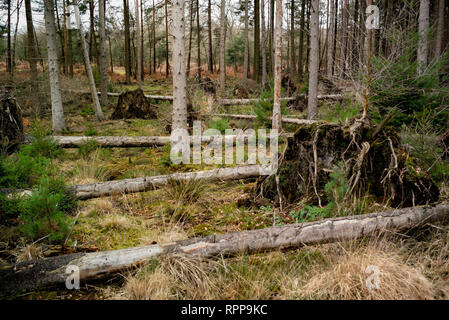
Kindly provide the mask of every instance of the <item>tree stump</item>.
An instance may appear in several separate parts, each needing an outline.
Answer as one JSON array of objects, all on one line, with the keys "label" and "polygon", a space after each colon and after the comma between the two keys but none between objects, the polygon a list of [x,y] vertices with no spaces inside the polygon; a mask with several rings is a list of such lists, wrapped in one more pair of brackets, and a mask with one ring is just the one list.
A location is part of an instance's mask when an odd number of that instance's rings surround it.
[{"label": "tree stump", "polygon": [[290,77],[288,74],[284,74],[281,80],[281,86],[285,91],[285,95],[288,97],[294,96],[297,91],[297,87],[295,83]]},{"label": "tree stump", "polygon": [[146,98],[142,89],[136,89],[136,90],[123,93],[119,96],[117,105],[110,119],[153,119],[157,118],[156,109],[154,105],[150,104],[149,99]]},{"label": "tree stump", "polygon": [[355,196],[373,195],[378,201],[386,202],[395,207],[403,207],[427,204],[437,201],[439,196],[439,189],[433,182],[428,173],[423,171],[415,165],[400,142],[399,136],[393,128],[376,125],[354,119],[342,124],[320,122],[313,124],[304,124],[299,127],[292,138],[288,138],[288,146],[279,161],[279,185],[274,176],[260,178],[253,192],[256,199],[260,196],[278,201],[281,196],[284,204],[291,204],[301,201],[317,204],[324,204],[329,200],[325,191],[326,184],[331,181],[330,173],[340,171],[346,181],[346,193]]},{"label": "tree stump", "polygon": [[11,152],[15,151],[22,142],[24,137],[23,135],[23,131],[22,112],[15,99],[9,96],[8,92],[0,93],[1,96],[0,101],[1,110],[0,115],[0,139],[2,151]]}]

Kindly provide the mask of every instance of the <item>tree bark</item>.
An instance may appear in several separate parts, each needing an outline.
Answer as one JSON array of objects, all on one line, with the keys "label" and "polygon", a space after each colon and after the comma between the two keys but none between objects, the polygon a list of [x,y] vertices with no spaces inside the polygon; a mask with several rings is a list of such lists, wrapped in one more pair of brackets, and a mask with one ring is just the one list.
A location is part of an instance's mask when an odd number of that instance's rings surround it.
[{"label": "tree bark", "polygon": [[108,97],[107,93],[108,81],[107,68],[106,45],[105,20],[105,0],[99,0],[99,26],[100,48],[100,64],[101,84],[100,89],[101,87],[101,103],[104,107],[108,105]]},{"label": "tree bark", "polygon": [[116,194],[125,193],[133,193],[149,191],[166,185],[170,179],[185,180],[190,180],[195,179],[208,181],[225,180],[234,180],[243,179],[260,176],[260,172],[264,169],[256,164],[251,166],[242,166],[230,168],[223,168],[196,172],[180,173],[165,175],[140,178],[119,180],[106,182],[71,186],[69,188],[74,194],[76,198],[83,200]]},{"label": "tree bark", "polygon": [[290,12],[290,61],[291,75],[295,75],[296,73],[296,61],[295,40],[295,2],[294,0],[290,0],[290,7],[291,5]]},{"label": "tree bark", "polygon": [[[167,5],[168,0],[166,0],[164,1],[165,13],[165,40],[166,50],[165,55],[166,59],[166,78],[168,78],[170,66],[169,63],[169,52],[168,33],[168,3]],[[184,7],[184,2],[183,5]]]},{"label": "tree bark", "polygon": [[261,63],[260,58],[261,58],[260,53],[260,10],[259,1],[261,0],[254,0],[254,50],[253,73],[253,77],[256,82],[259,83],[261,79],[261,75],[260,66]]},{"label": "tree bark", "polygon": [[329,0],[330,2],[330,23],[329,28],[327,31],[329,34],[328,46],[327,59],[327,75],[329,79],[333,77],[333,68],[334,64],[333,55],[333,39],[335,35],[334,36],[335,20],[335,5],[334,0]]},{"label": "tree bark", "polygon": [[220,72],[220,91],[223,93],[225,89],[226,74],[225,55],[226,30],[225,26],[226,22],[225,11],[225,0],[221,0],[220,17]]},{"label": "tree bark", "polygon": [[31,76],[32,99],[35,106],[36,115],[38,115],[40,111],[39,107],[40,103],[38,96],[39,91],[39,87],[37,75],[37,60],[35,48],[33,20],[32,15],[31,0],[25,0],[25,8],[27,28],[27,34],[28,54],[28,58],[30,66]]},{"label": "tree bark", "polygon": [[265,26],[265,6],[264,4],[265,0],[260,0],[261,8],[261,42],[262,62],[262,76],[261,80],[262,88],[266,87],[267,81],[267,69],[266,64],[267,66],[266,49],[266,42],[265,31],[266,33]]},{"label": "tree bark", "polygon": [[418,63],[418,69],[417,71],[419,75],[423,75],[427,66],[428,58],[428,43],[429,21],[429,9],[430,5],[429,0],[420,0],[419,19],[419,37],[417,57]]},{"label": "tree bark", "polygon": [[317,115],[317,103],[318,77],[319,67],[318,62],[319,50],[318,45],[319,25],[319,0],[312,0],[311,3],[310,28],[310,44],[309,67],[309,79],[308,102],[308,107],[307,118],[311,120],[316,119]]},{"label": "tree bark", "polygon": [[245,4],[244,23],[244,56],[243,77],[243,83],[245,87],[247,86],[248,74],[249,58],[248,60],[249,53],[249,49],[248,28],[248,1],[250,0],[245,0]]},{"label": "tree bark", "polygon": [[105,120],[100,104],[98,96],[94,79],[90,62],[89,54],[88,50],[84,36],[84,33],[80,17],[79,9],[78,4],[75,4],[74,7],[75,12],[75,16],[79,31],[81,44],[82,46],[85,61],[86,69],[87,74],[91,89],[92,98],[94,105],[94,109],[97,119],[101,121]]},{"label": "tree bark", "polygon": [[185,34],[184,0],[173,0],[172,14],[173,20],[177,22],[172,24],[173,44],[173,53],[172,57],[173,65],[173,104],[172,127],[172,132],[178,129],[187,130],[187,122],[186,77],[185,54]]},{"label": "tree bark", "polygon": [[0,271],[0,290],[2,297],[18,291],[31,291],[54,286],[61,286],[66,283],[68,276],[66,272],[68,266],[75,266],[79,268],[80,283],[114,274],[143,264],[151,259],[174,254],[180,254],[202,259],[220,256],[228,257],[246,253],[248,254],[298,248],[309,245],[351,240],[371,236],[385,232],[403,232],[430,224],[448,221],[449,205],[438,205],[433,207],[415,207],[363,215],[324,219],[320,221],[274,227],[215,235],[199,238],[179,240],[173,244],[161,245],[154,245],[91,253],[78,253],[19,263],[15,265]]},{"label": "tree bark", "polygon": [[438,5],[438,15],[437,34],[435,48],[435,56],[438,60],[439,59],[443,51],[443,46],[442,48],[444,33],[444,28],[445,20],[444,22],[445,14],[445,0],[439,0]]},{"label": "tree bark", "polygon": [[140,15],[139,0],[135,0],[135,27],[136,33],[137,55],[136,59],[137,67],[137,72],[136,77],[138,85],[138,86],[141,90],[142,87],[142,65],[141,54],[142,56],[141,47],[141,34],[140,19]]},{"label": "tree bark", "polygon": [[208,0],[208,44],[209,48],[208,61],[209,72],[212,74],[214,72],[213,59],[213,47],[212,40],[213,42],[212,35],[212,19],[211,15],[212,9],[211,0]]},{"label": "tree bark", "polygon": [[348,13],[349,7],[348,0],[344,0],[344,5],[342,9],[342,29],[340,55],[340,63],[339,78],[343,78],[345,74],[346,58],[347,41],[348,27]]},{"label": "tree bark", "polygon": [[200,40],[200,28],[199,9],[199,0],[196,0],[197,20],[197,63],[198,67],[197,70],[198,78],[201,78],[201,59]]},{"label": "tree bark", "polygon": [[7,0],[7,71],[9,74],[11,80],[13,76],[12,60],[11,45],[11,0]]},{"label": "tree bark", "polygon": [[130,34],[129,13],[129,5],[128,0],[123,0],[124,12],[124,22],[125,44],[125,65],[126,79],[126,83],[129,84],[131,83],[131,63],[130,42]]},{"label": "tree bark", "polygon": [[282,0],[276,0],[276,17],[274,33],[275,51],[275,55],[274,57],[275,61],[274,84],[274,100],[273,104],[272,127],[273,129],[279,132],[282,130],[281,107],[281,83],[282,77],[281,73],[282,65],[282,25],[283,15]]},{"label": "tree bark", "polygon": [[306,9],[305,4],[306,4],[306,0],[302,0],[301,13],[300,31],[299,46],[298,67],[299,75],[302,76],[304,71],[304,57],[303,59],[304,53],[304,39],[305,29],[304,31],[305,25],[305,13]]},{"label": "tree bark", "polygon": [[153,26],[152,24],[153,40],[153,70],[155,74],[156,72],[156,39],[155,26],[155,22],[156,8],[153,0],[153,6],[152,19]]},{"label": "tree bark", "polygon": [[50,87],[52,110],[52,127],[54,132],[60,132],[66,129],[62,104],[59,77],[59,71],[56,38],[56,32],[54,16],[54,4],[53,0],[44,0],[44,14],[47,42],[47,48],[49,72]]},{"label": "tree bark", "polygon": [[193,10],[193,6],[194,0],[191,0],[190,3],[190,21],[189,25],[190,29],[189,36],[189,40],[187,64],[187,76],[191,75],[190,74],[191,64],[191,55],[192,47],[193,29],[193,14],[194,14]]}]

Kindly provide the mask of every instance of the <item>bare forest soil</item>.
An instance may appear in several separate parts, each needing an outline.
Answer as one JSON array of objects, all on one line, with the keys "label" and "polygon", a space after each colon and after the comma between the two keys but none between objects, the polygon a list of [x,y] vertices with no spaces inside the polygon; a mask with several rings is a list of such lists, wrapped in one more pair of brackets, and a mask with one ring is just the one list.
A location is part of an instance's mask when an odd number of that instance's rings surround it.
[{"label": "bare forest soil", "polygon": [[[75,291],[59,289],[23,294],[14,298],[23,299],[278,299],[449,299],[449,225],[433,225],[409,234],[383,234],[375,238],[323,245],[307,246],[299,250],[251,255],[241,255],[233,258],[197,261],[181,257],[173,257],[152,261],[137,270],[131,270],[106,280],[81,285],[81,289]],[[319,210],[299,203],[285,208],[280,212],[274,209],[275,204],[242,206],[243,200],[256,184],[255,180],[210,183],[196,182],[192,185],[170,183],[167,187],[147,192],[106,197],[78,202],[75,211],[69,215],[71,223],[79,216],[64,253],[59,246],[49,245],[44,241],[33,242],[24,238],[15,226],[0,225],[0,263],[9,263],[71,252],[106,250],[151,244],[164,244],[191,237],[263,228],[269,226],[322,219]],[[52,160],[52,165],[69,185],[216,168],[210,165],[172,165],[169,156],[169,146],[154,148],[117,148],[105,149],[87,144],[81,148],[64,150]],[[171,104],[162,102],[158,104],[158,118],[147,120],[137,119],[96,121],[90,96],[64,92],[63,96],[68,135],[167,136],[171,117]],[[321,102],[320,119],[334,121],[355,115],[358,108],[348,98],[337,112],[331,102]],[[51,128],[48,97],[42,96],[42,108],[37,121],[30,110],[26,115],[25,133],[30,133],[34,122],[47,129]],[[171,95],[171,79],[145,80],[143,91],[148,94]],[[219,128],[244,128],[253,126],[251,122],[205,117],[204,126]],[[349,203],[338,214],[366,213],[388,209],[382,204],[374,202],[355,208]],[[241,106],[214,107],[213,113],[254,113],[253,105]],[[87,90],[85,78],[62,79],[64,89]],[[192,102],[194,110],[201,113],[206,102],[200,90],[192,89]],[[366,285],[373,265],[380,270],[379,286],[373,289]],[[108,120],[111,116],[118,98],[109,98],[110,104],[103,110]],[[304,113],[286,108],[286,115],[304,119]],[[110,89],[119,92],[137,87],[116,84]],[[446,183],[440,185],[442,201],[447,198]],[[294,132],[295,126],[285,126],[286,131]]]}]

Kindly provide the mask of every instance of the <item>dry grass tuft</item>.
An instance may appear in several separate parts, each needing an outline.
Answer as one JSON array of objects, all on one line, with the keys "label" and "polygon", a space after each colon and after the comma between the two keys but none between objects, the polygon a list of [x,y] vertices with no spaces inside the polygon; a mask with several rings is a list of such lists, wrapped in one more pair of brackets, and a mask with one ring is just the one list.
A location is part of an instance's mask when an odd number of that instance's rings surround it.
[{"label": "dry grass tuft", "polygon": [[[396,253],[383,251],[369,244],[367,247],[357,249],[346,253],[326,269],[317,271],[304,286],[297,288],[292,288],[293,294],[296,290],[299,297],[310,299],[379,300],[392,299],[434,299],[433,286],[418,270],[406,265]],[[374,276],[378,269],[378,277]]]},{"label": "dry grass tuft", "polygon": [[130,276],[126,278],[126,283],[123,289],[123,292],[117,297],[120,298],[135,300],[164,300],[168,299],[172,297],[170,291],[170,280],[167,274],[160,270],[155,270],[154,272],[141,277],[135,276]]},{"label": "dry grass tuft", "polygon": [[105,215],[103,219],[101,219],[99,223],[101,227],[107,229],[126,230],[132,227],[133,225],[131,221],[125,216],[112,214],[113,215]]},{"label": "dry grass tuft", "polygon": [[169,179],[167,185],[165,189],[166,193],[171,200],[175,201],[177,206],[180,206],[197,202],[206,189],[207,184],[201,180],[191,179],[187,180],[173,179]]},{"label": "dry grass tuft", "polygon": [[16,263],[27,261],[37,260],[43,257],[42,251],[41,248],[33,244],[31,244],[26,246],[21,249],[20,250],[16,258]]}]

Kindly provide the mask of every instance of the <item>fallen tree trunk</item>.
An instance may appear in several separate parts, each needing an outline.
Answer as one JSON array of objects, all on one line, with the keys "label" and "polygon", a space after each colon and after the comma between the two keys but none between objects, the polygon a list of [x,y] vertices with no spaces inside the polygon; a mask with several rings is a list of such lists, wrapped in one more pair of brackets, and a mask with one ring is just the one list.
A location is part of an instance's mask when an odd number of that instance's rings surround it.
[{"label": "fallen tree trunk", "polygon": [[66,268],[78,269],[80,283],[108,276],[121,271],[138,266],[149,260],[160,256],[174,254],[182,254],[198,258],[207,258],[217,256],[231,256],[243,253],[255,253],[283,249],[296,248],[307,245],[354,239],[371,235],[377,232],[386,231],[400,231],[418,227],[426,224],[445,221],[449,216],[449,205],[440,205],[433,207],[415,207],[385,212],[321,220],[321,221],[224,234],[178,241],[169,245],[154,245],[102,252],[71,254],[34,261],[22,262],[8,268],[0,270],[0,295],[5,296],[22,291],[30,291],[55,286],[60,286],[66,283],[69,276]]},{"label": "fallen tree trunk", "polygon": [[[99,147],[110,148],[121,148],[144,147],[149,147],[162,146],[170,144],[170,136],[52,136],[51,138],[57,143],[60,148],[77,148],[89,142],[95,142]],[[202,143],[207,143],[212,141],[217,136],[201,136]],[[288,138],[294,135],[291,133],[281,133],[280,137]],[[24,143],[29,143],[32,141],[32,137],[28,136],[25,139]],[[227,140],[232,137],[228,135],[229,136],[218,136]],[[232,138],[235,142],[237,135],[233,135]],[[191,137],[191,145],[193,142],[193,137]],[[270,139],[269,135],[266,139]]]},{"label": "fallen tree trunk", "polygon": [[[151,95],[145,94],[145,97],[149,99],[157,100],[172,101],[174,97],[170,96],[156,95]],[[66,89],[62,91],[64,91],[73,93],[78,94],[90,94],[90,92],[86,91],[74,90]],[[122,93],[108,92],[107,95],[113,97],[119,97],[121,94]],[[98,95],[101,95],[101,92],[97,92]]]},{"label": "fallen tree trunk", "polygon": [[172,179],[179,180],[192,180],[194,179],[210,181],[219,180],[236,180],[262,176],[261,172],[266,171],[266,166],[252,165],[248,166],[241,166],[230,168],[223,168],[203,171],[182,173],[130,179],[126,179],[99,183],[76,185],[68,188],[74,193],[75,197],[82,200],[104,196],[108,196],[113,194],[142,192],[154,189],[166,185],[168,181]]},{"label": "fallen tree trunk", "polygon": [[[225,117],[226,117],[234,119],[253,120],[257,119],[256,115],[235,114],[213,114],[210,116]],[[282,119],[281,119],[283,123],[302,124],[312,124],[320,122],[321,121],[311,120],[302,119],[290,118],[282,117]],[[271,118],[267,118],[268,121]]]},{"label": "fallen tree trunk", "polygon": [[[254,103],[260,100],[258,98],[254,98],[252,99],[221,99],[217,100],[217,104],[218,103],[225,106],[228,105],[245,105]],[[329,94],[327,95],[318,95],[318,99],[321,100],[340,100],[345,96],[341,94]],[[300,95],[292,97],[287,97],[281,98],[281,101],[294,101],[298,99],[299,98],[306,98],[307,96],[303,94]]]}]

